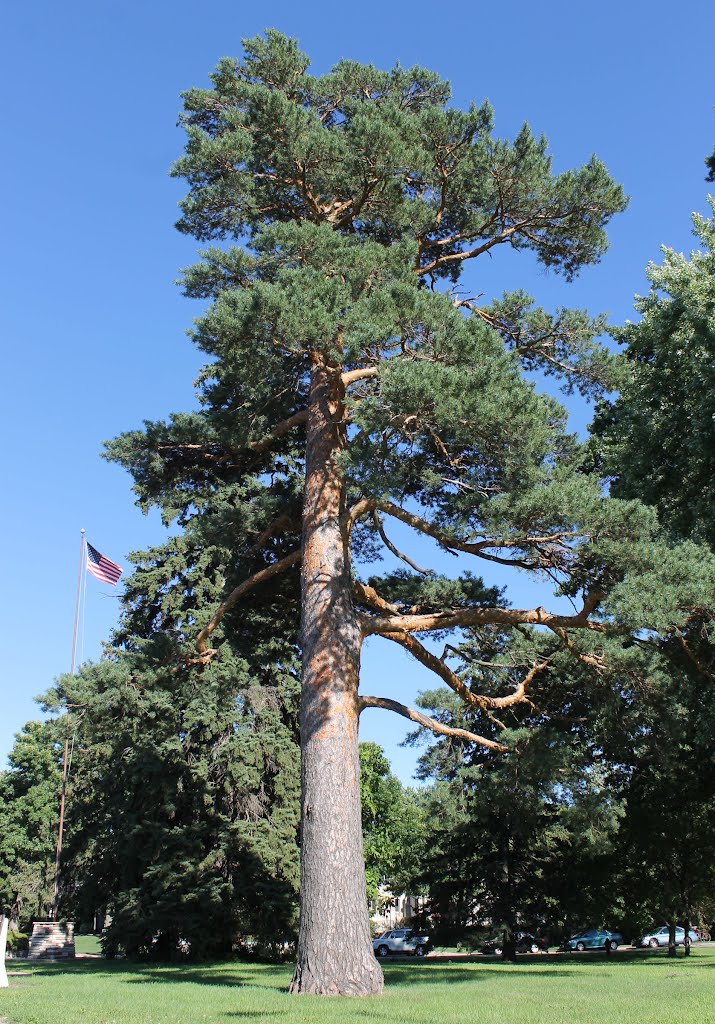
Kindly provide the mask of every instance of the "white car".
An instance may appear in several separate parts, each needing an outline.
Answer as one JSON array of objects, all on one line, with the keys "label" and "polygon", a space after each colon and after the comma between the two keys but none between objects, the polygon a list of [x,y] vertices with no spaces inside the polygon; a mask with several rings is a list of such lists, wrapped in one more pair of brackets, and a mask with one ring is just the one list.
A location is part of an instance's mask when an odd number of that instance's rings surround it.
[{"label": "white car", "polygon": [[[669,927],[663,926],[642,936],[636,944],[642,947],[649,946],[652,948],[656,948],[669,945]],[[676,945],[681,945],[684,943],[685,933],[682,927],[678,926],[676,929]],[[689,936],[691,943],[699,941],[699,937],[695,931],[689,929]]]},{"label": "white car", "polygon": [[423,935],[415,935],[412,929],[400,928],[384,932],[373,940],[373,950],[377,956],[383,958],[393,954],[424,956],[430,939]]}]

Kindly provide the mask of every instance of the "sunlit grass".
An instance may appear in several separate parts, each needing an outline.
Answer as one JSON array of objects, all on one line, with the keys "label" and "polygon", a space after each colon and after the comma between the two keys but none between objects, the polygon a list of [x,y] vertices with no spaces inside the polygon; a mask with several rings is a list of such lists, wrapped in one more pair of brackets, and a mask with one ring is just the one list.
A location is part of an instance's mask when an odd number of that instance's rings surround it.
[{"label": "sunlit grass", "polygon": [[0,1016],[15,1024],[234,1024],[239,1021],[332,1024],[379,1022],[386,1024],[508,1024],[704,1024],[715,1019],[715,948],[697,948],[689,959],[669,960],[664,952],[637,954],[527,957],[513,965],[494,961],[397,961],[385,963],[386,988],[384,997],[362,1000],[343,1000],[288,996],[286,989],[292,971],[287,967],[238,963],[184,966],[143,966],[97,960],[80,960],[70,964],[11,965],[10,989],[0,990]]},{"label": "sunlit grass", "polygon": [[75,948],[77,954],[85,954],[97,955],[101,954],[101,945],[100,940],[97,936],[90,934],[79,934],[75,936]]}]

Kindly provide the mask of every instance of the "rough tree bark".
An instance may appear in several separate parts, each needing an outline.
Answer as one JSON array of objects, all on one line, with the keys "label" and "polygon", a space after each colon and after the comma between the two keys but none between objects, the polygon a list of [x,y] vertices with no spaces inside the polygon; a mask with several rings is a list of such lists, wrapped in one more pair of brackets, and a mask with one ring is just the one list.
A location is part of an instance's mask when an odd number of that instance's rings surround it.
[{"label": "rough tree bark", "polygon": [[329,365],[317,354],[313,360],[307,431],[302,573],[302,645],[303,657],[301,711],[301,915],[296,968],[290,990],[295,993],[360,996],[381,993],[384,979],[371,947],[367,907],[361,822],[358,733],[359,710],[358,693],[361,633],[352,599],[348,532],[341,524],[344,499],[338,456],[344,443],[343,410],[344,387],[338,367]]}]

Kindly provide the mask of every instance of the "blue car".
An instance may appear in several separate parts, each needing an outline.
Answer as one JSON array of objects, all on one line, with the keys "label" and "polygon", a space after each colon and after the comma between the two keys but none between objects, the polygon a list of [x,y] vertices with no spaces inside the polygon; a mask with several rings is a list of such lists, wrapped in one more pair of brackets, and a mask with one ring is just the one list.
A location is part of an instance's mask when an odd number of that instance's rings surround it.
[{"label": "blue car", "polygon": [[590,929],[579,933],[566,940],[562,947],[565,950],[583,951],[587,949],[605,949],[607,945],[610,950],[616,950],[623,940],[620,934],[604,929]]}]

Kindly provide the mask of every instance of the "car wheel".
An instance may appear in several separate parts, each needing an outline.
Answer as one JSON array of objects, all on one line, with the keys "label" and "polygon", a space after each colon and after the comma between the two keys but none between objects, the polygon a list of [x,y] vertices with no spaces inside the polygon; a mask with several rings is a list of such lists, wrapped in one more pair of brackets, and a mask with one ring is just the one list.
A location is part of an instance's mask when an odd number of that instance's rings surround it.
[{"label": "car wheel", "polygon": [[585,951],[586,947],[584,943],[580,941],[576,943],[576,950],[581,952]]},{"label": "car wheel", "polygon": [[618,942],[615,940],[610,940],[609,942],[609,946],[612,951],[614,951],[618,949]]},{"label": "car wheel", "polygon": [[389,955],[389,948],[385,945],[380,945],[377,950],[378,957],[384,958]]},{"label": "car wheel", "polygon": [[496,946],[493,951],[494,955],[501,956],[503,952],[503,951],[502,947],[498,946]]},{"label": "car wheel", "polygon": [[415,956],[420,957],[424,957],[425,953],[424,946],[420,945],[418,945],[415,950]]},{"label": "car wheel", "polygon": [[657,939],[657,938],[654,937],[649,940],[649,946],[654,949],[656,949],[659,947],[659,943]]},{"label": "car wheel", "polygon": [[537,943],[532,943],[530,947],[530,951],[533,955],[534,954],[539,952],[539,947]]}]

